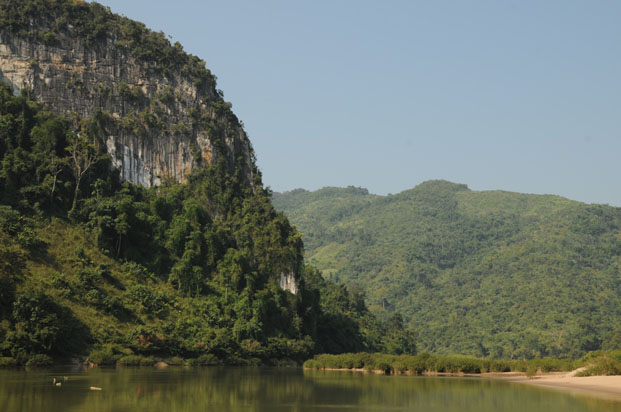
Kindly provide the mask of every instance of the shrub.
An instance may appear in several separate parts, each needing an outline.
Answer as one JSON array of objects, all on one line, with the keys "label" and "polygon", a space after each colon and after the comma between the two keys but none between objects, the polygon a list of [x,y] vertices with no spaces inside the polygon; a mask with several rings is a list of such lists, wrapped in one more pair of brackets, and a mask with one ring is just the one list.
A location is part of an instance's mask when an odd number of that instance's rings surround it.
[{"label": "shrub", "polygon": [[119,359],[117,363],[118,365],[123,366],[140,366],[142,357],[138,355],[127,355],[129,356],[124,356]]},{"label": "shrub", "polygon": [[181,366],[185,364],[185,362],[183,358],[177,357],[173,357],[165,360],[165,363],[172,366]]},{"label": "shrub", "polygon": [[124,318],[132,314],[124,305],[121,299],[117,297],[113,296],[106,296],[103,300],[102,304],[106,311],[108,313],[114,316],[119,319]]},{"label": "shrub", "polygon": [[376,364],[374,370],[378,370],[383,372],[388,375],[389,374],[391,373],[392,368],[390,364],[386,362],[380,362]]},{"label": "shrub", "polygon": [[400,372],[398,373],[402,373],[408,370],[406,365],[405,363],[400,361],[397,361],[392,364],[392,368],[395,373]]},{"label": "shrub", "polygon": [[526,372],[526,377],[529,379],[533,379],[537,373],[537,366],[532,363],[528,365],[525,372]]},{"label": "shrub", "polygon": [[26,364],[27,367],[31,367],[44,368],[51,367],[53,363],[53,361],[51,357],[47,355],[43,354],[38,354],[29,358]]},{"label": "shrub", "polygon": [[142,366],[153,366],[156,362],[156,360],[152,357],[140,357],[139,365]]},{"label": "shrub", "polygon": [[212,354],[205,354],[198,357],[195,364],[198,366],[209,366],[222,365],[223,362],[219,358]]},{"label": "shrub", "polygon": [[593,376],[597,375],[602,376],[621,375],[621,361],[617,359],[615,355],[606,353],[601,355],[598,357],[593,359],[587,368],[578,374],[577,376]]},{"label": "shrub", "polygon": [[18,365],[18,363],[14,358],[10,357],[0,357],[0,368],[7,368],[14,367]]},{"label": "shrub", "polygon": [[50,279],[53,287],[58,290],[60,295],[67,298],[74,294],[71,284],[64,273],[56,272],[50,274]]},{"label": "shrub", "polygon": [[167,313],[169,301],[165,294],[154,291],[151,287],[144,285],[138,284],[129,288],[126,292],[126,296],[132,301],[140,304],[146,314],[157,316],[161,316]]},{"label": "shrub", "polygon": [[425,362],[426,357],[418,356],[414,356],[409,358],[405,361],[405,365],[408,371],[412,372],[419,375],[423,373],[427,368]]},{"label": "shrub", "polygon": [[511,367],[509,362],[501,360],[495,360],[491,362],[489,367],[489,371],[494,372],[509,372],[511,371]]},{"label": "shrub", "polygon": [[91,289],[85,294],[84,299],[85,303],[86,303],[90,306],[97,308],[103,306],[104,296],[98,289]]},{"label": "shrub", "polygon": [[123,355],[120,351],[116,350],[113,346],[107,345],[106,347],[92,351],[87,360],[99,366],[114,366],[117,362]]},{"label": "shrub", "polygon": [[129,355],[120,358],[117,363],[118,365],[123,366],[153,366],[157,361],[152,357],[147,357],[136,355]]}]

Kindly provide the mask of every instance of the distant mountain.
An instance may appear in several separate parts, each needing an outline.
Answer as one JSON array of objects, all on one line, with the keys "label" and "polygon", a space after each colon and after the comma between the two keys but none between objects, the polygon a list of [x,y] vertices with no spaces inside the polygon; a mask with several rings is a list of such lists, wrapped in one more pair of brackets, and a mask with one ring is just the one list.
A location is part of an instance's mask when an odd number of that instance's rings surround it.
[{"label": "distant mountain", "polygon": [[472,191],[465,185],[441,181],[430,181],[396,195],[376,196],[361,188],[326,188],[313,192],[298,189],[290,192],[273,194],[273,205],[287,215],[303,235],[307,259],[321,270],[326,278],[364,288],[370,309],[382,318],[399,311],[418,334],[418,349],[441,353],[460,353],[495,357],[578,356],[590,350],[621,346],[621,208],[585,204],[551,195],[533,195],[496,191]]}]

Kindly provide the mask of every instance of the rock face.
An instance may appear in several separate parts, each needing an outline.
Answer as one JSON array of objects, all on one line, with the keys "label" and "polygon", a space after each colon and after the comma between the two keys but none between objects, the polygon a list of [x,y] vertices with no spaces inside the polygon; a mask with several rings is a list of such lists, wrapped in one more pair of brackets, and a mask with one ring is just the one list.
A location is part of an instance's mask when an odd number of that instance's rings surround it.
[{"label": "rock face", "polygon": [[279,285],[283,290],[287,290],[296,295],[298,291],[298,284],[296,276],[293,272],[285,274],[285,273],[280,275],[279,281]]},{"label": "rock face", "polygon": [[[16,94],[25,89],[32,97],[52,111],[73,120],[76,130],[86,133],[110,155],[112,166],[118,169],[122,180],[147,187],[156,186],[165,182],[186,182],[190,173],[201,167],[216,166],[218,173],[224,170],[234,184],[240,184],[253,190],[261,185],[252,147],[242,125],[216,86],[215,78],[199,58],[186,54],[179,43],[171,44],[164,34],[153,32],[140,23],[115,14],[100,4],[78,0],[29,1],[0,0],[0,81],[8,83]],[[298,275],[293,270],[281,275],[273,274],[284,289],[298,293]],[[89,119],[87,131],[81,119]]]},{"label": "rock face", "polygon": [[0,28],[0,80],[10,84],[16,94],[25,88],[38,100],[57,113],[85,118],[97,114],[106,121],[104,145],[112,158],[113,165],[119,169],[122,179],[148,187],[170,180],[183,183],[191,171],[198,167],[212,164],[222,156],[231,169],[241,166],[248,181],[252,182],[255,171],[250,143],[240,123],[215,88],[215,83],[198,85],[188,74],[175,72],[163,74],[153,63],[132,56],[129,48],[118,46],[119,41],[110,35],[105,39],[89,45],[69,34],[58,36],[53,45],[25,39]]}]

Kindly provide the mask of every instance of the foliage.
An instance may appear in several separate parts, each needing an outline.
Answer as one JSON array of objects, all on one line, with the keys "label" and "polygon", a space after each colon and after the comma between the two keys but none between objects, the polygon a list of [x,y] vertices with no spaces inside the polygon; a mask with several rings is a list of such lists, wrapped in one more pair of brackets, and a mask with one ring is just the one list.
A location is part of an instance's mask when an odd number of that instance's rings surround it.
[{"label": "foliage", "polygon": [[603,352],[601,351],[590,353],[583,358],[582,362],[586,365],[584,370],[578,373],[577,376],[614,375],[621,375],[621,350],[617,350],[615,351]]},{"label": "foliage", "polygon": [[621,310],[619,269],[621,262],[621,209],[602,205],[587,205],[554,196],[527,195],[497,191],[473,192],[465,186],[443,181],[430,181],[396,195],[375,196],[360,188],[325,188],[311,193],[301,189],[272,196],[275,207],[284,212],[303,234],[307,260],[321,270],[323,276],[351,288],[362,287],[369,307],[379,319],[387,320],[396,312],[403,314],[404,324],[415,332],[418,349],[442,354],[461,353],[492,358],[580,357],[592,349],[621,349]]},{"label": "foliage", "polygon": [[[197,359],[195,363],[278,364],[284,361],[302,362],[318,349],[338,352],[345,349],[411,351],[416,347],[403,327],[394,328],[379,324],[365,307],[363,295],[326,282],[314,269],[304,267],[301,238],[284,216],[273,209],[268,192],[257,178],[251,185],[243,175],[245,166],[237,165],[232,171],[225,158],[190,175],[188,184],[169,184],[149,189],[122,182],[104,152],[100,134],[92,131],[97,118],[68,120],[45,111],[26,95],[14,97],[7,86],[0,87],[0,207],[0,356],[10,357],[23,365],[36,354],[57,357],[88,354],[91,362],[102,365],[133,365],[176,356]],[[277,282],[285,275],[294,277],[299,287],[296,295],[282,289]]]},{"label": "foliage", "polygon": [[8,357],[0,357],[0,368],[10,368],[14,367],[18,365],[18,363],[14,358]]},{"label": "foliage", "polygon": [[577,365],[573,362],[548,359],[518,360],[497,360],[486,358],[478,358],[470,356],[454,355],[446,356],[429,354],[425,352],[417,355],[392,355],[380,353],[348,353],[336,355],[326,354],[317,355],[304,363],[304,368],[319,369],[363,369],[369,371],[380,371],[387,374],[392,373],[406,373],[418,375],[424,374],[449,373],[459,374],[463,373],[474,374],[486,372],[526,372],[527,375],[539,369],[546,372],[555,371],[571,371]]},{"label": "foliage", "polygon": [[45,368],[50,367],[53,363],[53,361],[51,357],[47,355],[41,354],[37,354],[39,355],[34,355],[28,359],[25,366],[27,367],[34,368]]},{"label": "foliage", "polygon": [[[108,8],[93,2],[66,0],[0,0],[0,31],[4,35],[31,43],[60,47],[74,40],[87,52],[113,54],[140,67],[147,74],[164,78],[166,86],[152,94],[136,84],[86,84],[88,76],[67,78],[66,87],[89,92],[92,99],[118,97],[124,107],[120,118],[98,108],[87,118],[57,116],[32,100],[26,89],[16,98],[8,85],[0,84],[0,345],[0,356],[10,356],[23,365],[32,355],[60,356],[89,354],[92,362],[104,365],[131,364],[171,357],[193,358],[198,363],[277,364],[304,360],[321,347],[333,352],[352,347],[361,350],[416,351],[410,331],[380,324],[367,310],[360,292],[337,288],[304,265],[302,239],[284,215],[275,211],[255,164],[252,149],[244,156],[231,156],[224,140],[244,129],[216,86],[216,79],[201,60],[184,52],[180,44],[171,44],[163,33],[155,33],[139,23],[111,13]],[[113,129],[144,138],[153,137],[149,132],[206,134],[214,148],[212,163],[205,166],[198,145],[190,147],[197,167],[184,185],[165,180],[161,187],[148,189],[121,181],[104,149]],[[182,102],[177,85],[180,78],[196,87],[195,103]],[[177,110],[190,104],[187,118],[174,125],[166,124],[166,114]],[[283,276],[293,277],[299,288],[295,296],[278,285]],[[36,69],[36,59],[28,63]]]},{"label": "foliage", "polygon": [[388,322],[380,322],[369,311],[365,304],[365,293],[356,288],[348,289],[342,285],[337,285],[332,282],[325,280],[317,270],[311,267],[305,267],[303,279],[307,293],[314,296],[306,299],[315,301],[310,304],[320,306],[314,312],[318,314],[312,326],[316,328],[317,342],[316,352],[334,354],[348,352],[382,352],[390,354],[415,354],[417,349],[413,331],[404,328],[401,316],[397,314]]}]

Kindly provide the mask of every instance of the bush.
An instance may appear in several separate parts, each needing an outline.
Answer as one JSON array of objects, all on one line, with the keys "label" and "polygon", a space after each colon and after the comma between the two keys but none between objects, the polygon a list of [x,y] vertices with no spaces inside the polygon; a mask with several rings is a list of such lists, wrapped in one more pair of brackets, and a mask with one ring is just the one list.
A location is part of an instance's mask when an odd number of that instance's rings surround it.
[{"label": "bush", "polygon": [[119,353],[109,346],[93,351],[88,357],[88,361],[89,361],[99,366],[114,366],[117,362],[123,355]]},{"label": "bush", "polygon": [[528,365],[525,372],[528,379],[533,379],[537,373],[538,369],[537,370],[537,366],[532,363]]},{"label": "bush", "polygon": [[119,359],[117,363],[118,365],[123,366],[140,366],[142,358],[141,356],[137,355],[127,355],[129,356],[124,356]]},{"label": "bush", "polygon": [[392,366],[389,363],[385,362],[379,362],[379,363],[375,365],[375,370],[378,370],[383,372],[388,375],[389,374],[390,374],[392,370]]},{"label": "bush", "polygon": [[413,356],[415,357],[410,357],[405,361],[405,365],[407,370],[418,375],[422,374],[427,369],[425,361],[426,358],[421,356]]},{"label": "bush", "polygon": [[152,357],[141,357],[139,364],[141,366],[153,366],[156,362],[156,360]]},{"label": "bush", "polygon": [[613,354],[605,353],[591,360],[591,362],[586,369],[576,375],[579,376],[593,376],[597,375],[600,376],[621,375],[621,361]]},{"label": "bush", "polygon": [[157,361],[152,357],[147,357],[136,355],[129,355],[120,358],[117,363],[120,366],[153,366]]},{"label": "bush", "polygon": [[50,367],[53,365],[53,361],[51,357],[47,355],[42,354],[38,354],[29,358],[25,365],[28,367],[45,368]]},{"label": "bush", "polygon": [[168,299],[166,295],[155,291],[149,286],[137,284],[131,287],[125,292],[128,299],[140,305],[146,314],[157,316],[163,316],[168,310]]},{"label": "bush", "polygon": [[499,360],[495,360],[490,363],[489,367],[489,371],[494,372],[509,372],[511,371],[511,367],[509,362],[507,361]]},{"label": "bush", "polygon": [[18,365],[18,363],[14,358],[10,357],[0,357],[0,368],[7,368],[14,367]]},{"label": "bush", "polygon": [[[402,373],[407,371],[419,375],[426,371],[431,372],[462,373],[477,374],[490,371],[497,372],[521,371],[521,372],[541,370],[545,372],[556,371],[566,371],[573,370],[575,365],[573,361],[565,359],[560,360],[554,359],[512,360],[498,360],[482,359],[469,356],[458,355],[444,356],[423,353],[416,355],[390,355],[377,353],[371,354],[367,353],[332,355],[326,354],[318,355],[304,363],[304,368],[321,369],[353,369],[362,368],[368,371],[387,370],[387,364],[392,371]],[[621,350],[614,355],[619,357],[617,362],[621,363]],[[609,358],[616,359],[613,355],[609,354]],[[592,355],[590,359],[596,359]]]},{"label": "bush", "polygon": [[200,366],[211,366],[222,365],[223,363],[221,359],[212,354],[206,354],[199,356],[196,360],[195,365]]},{"label": "bush", "polygon": [[74,293],[73,289],[69,281],[64,273],[56,272],[50,274],[50,279],[53,287],[58,291],[60,295],[66,298],[71,297]]},{"label": "bush", "polygon": [[167,358],[164,362],[169,365],[172,366],[182,366],[186,363],[183,358],[177,357],[173,357],[171,358]]}]

